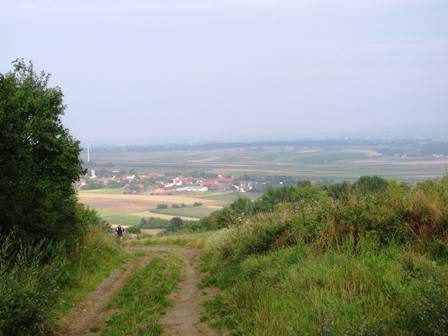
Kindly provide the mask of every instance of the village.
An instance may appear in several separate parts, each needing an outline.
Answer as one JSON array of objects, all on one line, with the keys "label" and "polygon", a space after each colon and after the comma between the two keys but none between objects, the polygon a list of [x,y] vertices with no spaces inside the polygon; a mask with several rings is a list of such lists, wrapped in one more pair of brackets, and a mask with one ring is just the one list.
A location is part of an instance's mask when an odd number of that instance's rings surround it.
[{"label": "village", "polygon": [[100,169],[102,170],[89,169],[87,174],[77,183],[78,190],[86,190],[110,188],[121,188],[123,194],[129,194],[172,195],[178,193],[201,193],[209,191],[220,192],[237,191],[243,193],[252,191],[257,182],[255,181],[242,181],[232,176],[215,175],[205,174],[194,174],[197,176],[174,176],[161,172],[149,172],[144,174],[119,170],[112,170]]}]

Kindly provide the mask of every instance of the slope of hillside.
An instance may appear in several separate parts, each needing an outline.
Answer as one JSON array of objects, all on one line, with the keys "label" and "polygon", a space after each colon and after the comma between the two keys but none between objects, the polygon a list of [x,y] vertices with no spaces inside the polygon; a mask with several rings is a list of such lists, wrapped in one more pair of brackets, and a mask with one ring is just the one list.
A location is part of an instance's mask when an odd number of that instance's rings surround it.
[{"label": "slope of hillside", "polygon": [[203,286],[216,285],[224,289],[224,294],[207,304],[208,318],[218,325],[226,325],[238,335],[446,335],[448,328],[448,177],[438,182],[429,181],[413,186],[372,177],[359,179],[353,186],[345,184],[319,188],[307,184],[286,190],[281,190],[263,195],[260,201],[248,203],[243,207],[234,205],[226,225],[209,240],[204,266],[211,273],[203,282]]}]

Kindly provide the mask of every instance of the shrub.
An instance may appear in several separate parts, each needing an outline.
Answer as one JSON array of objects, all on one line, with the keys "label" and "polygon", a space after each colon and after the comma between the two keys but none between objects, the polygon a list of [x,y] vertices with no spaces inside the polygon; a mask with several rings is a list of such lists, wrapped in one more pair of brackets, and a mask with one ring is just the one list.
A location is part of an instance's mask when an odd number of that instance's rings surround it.
[{"label": "shrub", "polygon": [[432,239],[432,237],[440,237],[443,233],[444,229],[443,225],[447,217],[443,210],[426,194],[424,192],[417,190],[410,195],[406,211],[404,217],[404,228],[406,231],[412,238],[421,243],[425,243]]},{"label": "shrub", "polygon": [[126,229],[126,231],[127,233],[132,234],[140,234],[141,232],[141,227],[139,226],[131,226]]},{"label": "shrub", "polygon": [[380,177],[376,176],[363,176],[358,179],[353,185],[353,190],[356,192],[363,194],[373,193],[378,192],[383,192],[387,190],[388,186],[388,184],[386,180]]}]

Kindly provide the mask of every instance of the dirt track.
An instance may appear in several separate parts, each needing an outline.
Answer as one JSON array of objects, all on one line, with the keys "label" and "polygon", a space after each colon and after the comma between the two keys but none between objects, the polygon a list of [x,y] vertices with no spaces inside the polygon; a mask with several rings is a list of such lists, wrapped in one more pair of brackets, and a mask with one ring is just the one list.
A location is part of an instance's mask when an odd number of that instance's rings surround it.
[{"label": "dirt track", "polygon": [[124,285],[132,273],[141,269],[150,262],[152,256],[148,255],[136,262],[131,262],[116,270],[106,279],[92,292],[81,302],[74,307],[70,312],[60,320],[55,331],[55,335],[62,336],[95,335],[90,329],[95,328],[102,329],[106,319],[113,312],[107,309],[107,308],[113,297]]},{"label": "dirt track", "polygon": [[[209,291],[199,290],[197,286],[201,276],[197,269],[197,265],[200,254],[200,250],[189,248],[181,248],[176,251],[179,256],[184,262],[182,274],[182,279],[178,288],[170,297],[174,304],[172,308],[167,311],[160,321],[164,328],[164,335],[183,336],[205,335],[209,336],[216,335],[224,335],[218,331],[211,329],[206,322],[201,322],[200,318],[202,314],[202,303],[214,294]],[[207,295],[202,296],[203,292]]]},{"label": "dirt track", "polygon": [[142,252],[147,254],[136,262],[131,262],[114,272],[98,286],[98,288],[88,295],[86,299],[74,307],[71,312],[61,319],[56,328],[55,335],[61,336],[98,335],[97,330],[102,330],[106,320],[114,312],[107,308],[113,297],[122,288],[133,272],[140,270],[154,257],[165,257],[170,250],[183,260],[182,278],[177,288],[170,297],[174,305],[168,309],[160,321],[164,329],[164,335],[180,335],[184,336],[203,335],[223,335],[223,333],[211,329],[206,322],[200,322],[202,311],[202,302],[210,298],[214,293],[210,290],[206,291],[198,289],[197,285],[201,277],[197,269],[197,265],[200,255],[200,251],[196,249],[185,247],[159,246],[148,246],[127,248],[129,252]]}]

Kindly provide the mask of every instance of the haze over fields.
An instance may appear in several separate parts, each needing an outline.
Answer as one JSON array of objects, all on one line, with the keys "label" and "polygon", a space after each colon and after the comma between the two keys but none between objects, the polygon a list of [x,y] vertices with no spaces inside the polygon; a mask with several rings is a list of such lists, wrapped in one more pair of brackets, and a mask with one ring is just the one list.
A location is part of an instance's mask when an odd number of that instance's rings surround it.
[{"label": "haze over fields", "polygon": [[373,134],[394,136],[403,126],[415,125],[406,133],[412,135],[421,124],[448,124],[448,2],[437,0],[326,1],[290,0],[150,0],[78,1],[17,0],[3,1],[0,7],[0,38],[2,45],[0,56],[0,72],[8,71],[12,60],[22,57],[33,61],[37,69],[53,73],[52,83],[62,86],[68,107],[64,122],[77,139],[92,143],[145,144],[173,142],[297,139],[305,136],[334,135],[370,135],[366,130],[387,129]]}]

